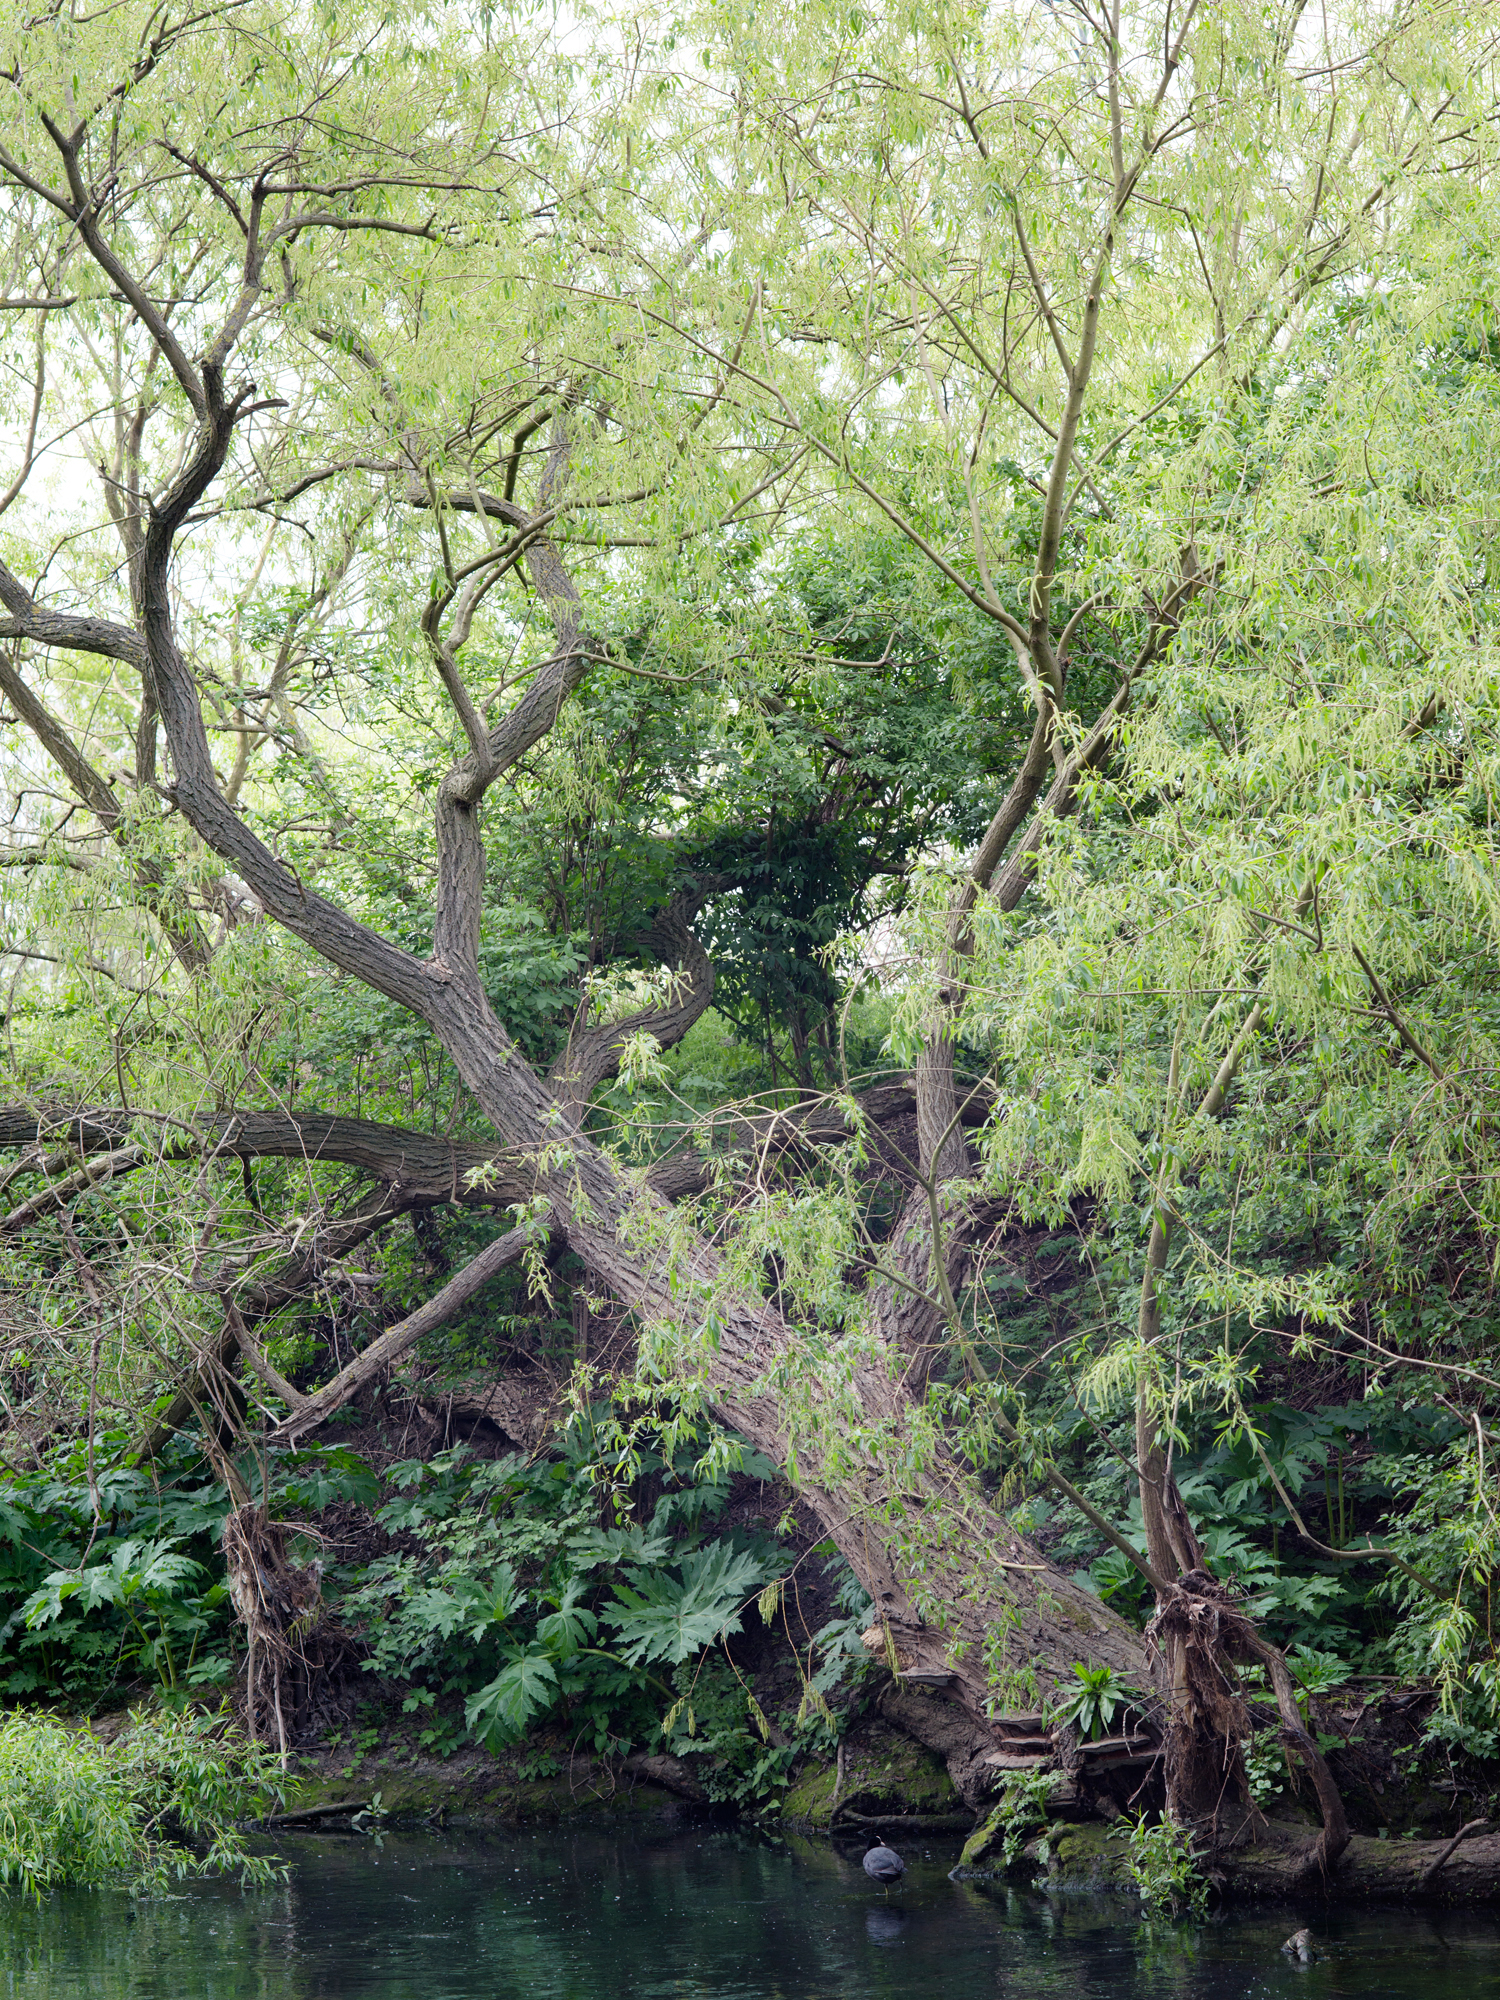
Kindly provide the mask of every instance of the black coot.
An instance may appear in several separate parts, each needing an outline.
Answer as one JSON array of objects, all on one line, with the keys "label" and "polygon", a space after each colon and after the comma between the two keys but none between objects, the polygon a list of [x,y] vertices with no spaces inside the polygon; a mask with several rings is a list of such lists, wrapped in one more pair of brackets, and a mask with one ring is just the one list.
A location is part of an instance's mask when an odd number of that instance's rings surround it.
[{"label": "black coot", "polygon": [[899,1881],[906,1871],[904,1862],[893,1850],[878,1842],[865,1853],[863,1860],[864,1871],[873,1880],[887,1889]]}]

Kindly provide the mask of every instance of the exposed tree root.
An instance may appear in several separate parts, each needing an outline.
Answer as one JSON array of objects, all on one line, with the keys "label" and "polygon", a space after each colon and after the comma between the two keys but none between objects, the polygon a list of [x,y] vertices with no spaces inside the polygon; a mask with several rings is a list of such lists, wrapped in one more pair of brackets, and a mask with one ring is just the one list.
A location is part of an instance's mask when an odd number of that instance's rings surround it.
[{"label": "exposed tree root", "polygon": [[1264,1665],[1275,1693],[1284,1746],[1295,1753],[1311,1779],[1323,1819],[1322,1832],[1304,1844],[1291,1888],[1327,1883],[1351,1839],[1339,1790],[1297,1707],[1292,1679],[1283,1655],[1263,1638],[1223,1585],[1205,1571],[1196,1568],[1162,1591],[1146,1636],[1154,1677],[1166,1710],[1163,1737],[1167,1799],[1177,1818],[1204,1831],[1218,1854],[1226,1812],[1242,1809],[1249,1797],[1241,1747],[1252,1728],[1233,1664]]},{"label": "exposed tree root", "polygon": [[298,1565],[287,1559],[287,1526],[270,1519],[264,1506],[244,1500],[226,1518],[222,1539],[230,1597],[247,1637],[245,1716],[251,1740],[264,1738],[276,1744],[285,1766],[293,1736],[309,1711],[317,1684],[346,1657],[349,1642],[323,1618],[320,1563]]}]

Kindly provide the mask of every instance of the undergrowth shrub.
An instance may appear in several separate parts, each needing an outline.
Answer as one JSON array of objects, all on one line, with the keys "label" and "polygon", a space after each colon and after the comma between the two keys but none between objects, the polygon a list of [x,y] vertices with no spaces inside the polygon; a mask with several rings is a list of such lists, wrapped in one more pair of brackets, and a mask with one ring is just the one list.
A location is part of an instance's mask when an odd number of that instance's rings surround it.
[{"label": "undergrowth shrub", "polygon": [[[432,1460],[393,1464],[383,1476],[393,1493],[375,1517],[402,1545],[350,1577],[340,1610],[368,1642],[368,1670],[409,1686],[407,1709],[435,1708],[444,1696],[462,1698],[466,1729],[493,1749],[513,1742],[547,1718],[565,1719],[572,1737],[604,1755],[659,1737],[659,1717],[676,1700],[672,1671],[739,1630],[750,1605],[789,1567],[789,1553],[760,1528],[709,1532],[729,1501],[732,1474],[743,1468],[773,1478],[776,1469],[723,1437],[664,1422],[625,1431],[599,1410],[574,1420],[546,1460],[476,1461],[463,1446]],[[437,1719],[422,1734],[434,1748],[453,1746]]]},{"label": "undergrowth shrub", "polygon": [[1208,1885],[1199,1871],[1190,1833],[1167,1815],[1154,1820],[1143,1814],[1128,1826],[1128,1866],[1145,1911],[1201,1916],[1207,1908]]},{"label": "undergrowth shrub", "polygon": [[1048,1823],[1052,1797],[1064,1782],[1064,1774],[1056,1770],[1017,1773],[1004,1780],[999,1799],[989,1815],[967,1840],[961,1854],[961,1865],[979,1861],[999,1839],[1002,1868],[1010,1869],[1020,1857],[1029,1834]]},{"label": "undergrowth shrub", "polygon": [[95,1886],[119,1878],[141,1893],[162,1889],[171,1878],[237,1871],[243,1885],[264,1884],[279,1872],[275,1859],[251,1851],[237,1822],[265,1815],[284,1799],[280,1766],[269,1753],[247,1742],[224,1715],[195,1712],[132,1714],[128,1733],[114,1746],[39,1714],[15,1709],[0,1722],[0,1885],[36,1898],[61,1885]]},{"label": "undergrowth shrub", "polygon": [[[220,1683],[232,1668],[233,1624],[218,1541],[229,1503],[226,1489],[190,1467],[167,1467],[156,1481],[131,1466],[105,1465],[89,1484],[84,1444],[73,1443],[40,1470],[21,1472],[7,1467],[0,1497],[0,1696],[86,1703],[113,1686],[151,1684],[186,1695]],[[130,1440],[100,1439],[106,1449]]]}]

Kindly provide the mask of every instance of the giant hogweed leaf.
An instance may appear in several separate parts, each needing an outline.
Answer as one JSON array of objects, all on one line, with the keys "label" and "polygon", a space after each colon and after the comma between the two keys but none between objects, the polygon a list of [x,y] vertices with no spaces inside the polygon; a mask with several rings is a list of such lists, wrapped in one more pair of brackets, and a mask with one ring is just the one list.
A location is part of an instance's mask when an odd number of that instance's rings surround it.
[{"label": "giant hogweed leaf", "polygon": [[510,1661],[493,1681],[468,1699],[465,1706],[465,1725],[491,1748],[521,1736],[528,1722],[550,1705],[556,1690],[557,1675],[551,1662],[541,1653],[525,1653]]},{"label": "giant hogweed leaf", "polygon": [[202,1567],[176,1550],[170,1539],[147,1541],[132,1539],[118,1544],[107,1563],[53,1572],[27,1600],[21,1611],[28,1629],[34,1630],[60,1617],[66,1604],[73,1601],[84,1614],[101,1606],[121,1604],[141,1595],[176,1596]]},{"label": "giant hogweed leaf", "polygon": [[682,1559],[677,1578],[668,1572],[632,1570],[630,1584],[615,1587],[616,1605],[602,1609],[600,1619],[614,1628],[625,1657],[634,1665],[653,1659],[678,1664],[727,1633],[738,1631],[742,1604],[768,1578],[764,1563],[752,1552],[735,1552],[729,1544],[717,1541]]},{"label": "giant hogweed leaf", "polygon": [[476,1639],[482,1637],[488,1627],[504,1625],[528,1603],[528,1594],[518,1589],[515,1568],[510,1562],[502,1560],[494,1565],[487,1583],[476,1579],[469,1582],[463,1594],[471,1636]]},{"label": "giant hogweed leaf", "polygon": [[528,1601],[527,1594],[517,1590],[514,1566],[503,1561],[495,1565],[488,1580],[475,1577],[460,1577],[450,1589],[438,1583],[409,1593],[401,1611],[406,1628],[425,1637],[447,1640],[461,1630],[477,1641],[493,1627],[505,1625]]},{"label": "giant hogweed leaf", "polygon": [[321,1512],[336,1501],[350,1501],[371,1509],[380,1497],[380,1481],[366,1462],[353,1451],[341,1447],[296,1455],[289,1463],[290,1478],[284,1491],[284,1498],[290,1504],[315,1512]]},{"label": "giant hogweed leaf", "polygon": [[669,1560],[673,1547],[672,1538],[635,1524],[607,1530],[591,1528],[569,1537],[568,1550],[579,1568],[586,1568],[632,1564],[656,1564]]},{"label": "giant hogweed leaf", "polygon": [[556,1609],[537,1623],[537,1638],[552,1656],[560,1660],[570,1659],[596,1636],[598,1621],[596,1615],[579,1601],[586,1586],[582,1578],[574,1578],[561,1598],[548,1599]]}]

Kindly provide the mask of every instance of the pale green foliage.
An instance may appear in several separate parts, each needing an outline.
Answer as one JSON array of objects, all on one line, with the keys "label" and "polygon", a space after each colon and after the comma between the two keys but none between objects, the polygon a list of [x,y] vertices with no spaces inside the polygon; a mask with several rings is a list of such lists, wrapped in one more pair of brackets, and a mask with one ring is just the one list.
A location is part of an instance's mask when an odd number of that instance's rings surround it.
[{"label": "pale green foliage", "polygon": [[[1242,1240],[1261,1241],[1289,1199],[1308,1220],[1368,1206],[1370,1243],[1394,1264],[1404,1228],[1463,1171],[1487,1222],[1500,1178],[1472,1170],[1473,1121],[1398,1041],[1354,948],[1389,992],[1415,984],[1448,1009],[1437,1057],[1466,1078],[1494,1073],[1468,955],[1493,929],[1486,799],[1494,720],[1481,606],[1469,591],[1490,516],[1492,389],[1482,356],[1450,381],[1425,344],[1470,279],[1448,236],[1473,247],[1474,108],[1488,100],[1486,58],[1461,10],[1344,9],[1330,22],[1232,7],[1197,17],[1158,93],[1161,10],[1125,9],[1122,124],[1115,132],[1099,54],[1054,15],[938,8],[846,22],[827,10],[783,8],[705,15],[705,80],[727,68],[736,87],[694,131],[752,136],[760,172],[737,177],[721,265],[777,304],[742,387],[821,458],[855,503],[896,511],[960,587],[1000,614],[1036,526],[1024,477],[1043,477],[1061,393],[1048,301],[1073,342],[1103,243],[1104,191],[1135,168],[1105,279],[1097,368],[1083,420],[1084,462],[1066,554],[1068,589],[1103,596],[1128,659],[1143,598],[1158,601],[1189,560],[1213,579],[1137,688],[1122,758],[1042,851],[1039,890],[1011,917],[980,901],[965,1053],[998,1074],[1001,1100],[984,1139],[986,1176],[1038,1220],[1061,1221],[1079,1196],[1178,1216],[1169,1323],[1194,1329],[1188,1354],[1106,1338],[1091,1358],[1083,1395],[1104,1412],[1143,1386],[1176,1424],[1235,1397],[1246,1381],[1229,1329],[1293,1322],[1334,1335],[1350,1324],[1355,1280],[1346,1268],[1269,1269],[1234,1255],[1235,1229],[1195,1230],[1190,1191],[1239,1209]],[[791,1202],[758,1189],[735,1218],[735,1279],[748,1283],[790,1249],[796,1294],[831,1335],[860,1321],[835,1281],[847,1188]],[[928,1030],[953,878],[931,875],[906,919],[907,976],[889,1048],[910,1063]],[[829,1338],[807,1338],[768,1376],[797,1424],[840,1404]],[[1267,1011],[1240,1062],[1235,1121],[1199,1118],[1196,1108],[1258,999]],[[851,1432],[853,1449],[920,1458],[921,1424],[902,1443]],[[984,1392],[969,1383],[964,1433],[986,1458]],[[1436,688],[1448,705],[1436,731],[1402,734]],[[1427,464],[1434,440],[1453,437],[1453,472]],[[1028,331],[1012,333],[1016,295],[1029,299]],[[1463,784],[1444,784],[1462,731]],[[1321,1160],[1297,1182],[1310,1130]],[[1033,138],[1039,128],[1067,133],[1056,153]]]},{"label": "pale green foliage", "polygon": [[270,1882],[278,1871],[273,1859],[250,1850],[236,1822],[270,1811],[284,1796],[284,1780],[272,1756],[246,1743],[226,1717],[190,1712],[133,1715],[124,1739],[106,1748],[85,1729],[71,1729],[39,1715],[15,1710],[0,1723],[0,1884],[36,1897],[62,1884],[95,1885],[119,1877],[143,1891],[163,1888],[172,1877],[237,1870],[244,1885]]},{"label": "pale green foliage", "polygon": [[[1011,914],[980,898],[962,1054],[998,1085],[979,1178],[1029,1220],[1177,1218],[1164,1344],[1134,1342],[1128,1299],[1105,1299],[1078,1393],[1094,1416],[1145,1390],[1175,1439],[1195,1411],[1240,1408],[1245,1331],[1294,1322],[1311,1343],[1356,1328],[1373,1271],[1399,1286],[1412,1232],[1495,1234],[1496,1013],[1494,487],[1492,62],[1483,12],[1451,0],[1309,11],[1234,0],[1187,15],[1141,0],[1095,36],[1057,9],[931,5],[864,14],[783,0],[630,20],[434,5],[409,16],[251,0],[166,24],[145,0],[7,31],[5,265],[22,291],[77,298],[47,315],[1,314],[11,438],[24,434],[35,380],[41,461],[5,512],[2,553],[61,606],[131,616],[118,495],[165,484],[183,455],[188,409],[148,322],[28,179],[62,184],[42,116],[74,124],[112,254],[145,272],[186,352],[203,352],[241,292],[245,207],[273,174],[274,282],[248,299],[234,362],[264,393],[179,552],[174,581],[228,797],[304,880],[420,953],[431,946],[434,790],[461,734],[435,678],[423,608],[482,577],[444,626],[474,703],[503,716],[552,642],[484,494],[543,511],[597,647],[623,671],[666,675],[701,737],[691,785],[710,791],[730,714],[763,733],[805,661],[772,600],[792,540],[832,544],[848,519],[904,533],[950,592],[1043,663],[1067,608],[1092,602],[1092,644],[1125,672],[1174,586],[1203,581],[1142,659],[1126,732],[1039,852],[1037,887]],[[20,666],[112,782],[124,821],[78,832],[31,737],[6,738],[23,852],[5,876],[7,939],[26,952],[5,1008],[15,1078],[39,1094],[116,1095],[148,1126],[314,1096],[338,1057],[357,1108],[457,1129],[466,1100],[431,1038],[413,1051],[379,1009],[349,1029],[348,989],[277,938],[137,767],[135,670],[33,649]],[[791,1455],[867,1495],[856,1523],[940,1601],[931,1550],[956,1528],[904,1499],[951,1430],[986,1464],[1013,1418],[1004,1383],[951,1382],[883,1428],[861,1421],[858,1371],[905,1369],[865,1310],[870,1261],[858,1142],[801,1158],[800,1192],[763,1157],[726,1169],[695,1212],[642,1202],[620,1233],[661,1278],[639,1345],[643,1383],[700,1401],[732,1292],[770,1295],[793,1328],[748,1387],[776,1394]],[[28,1261],[7,1268],[75,1410],[104,1390],[125,1411],[213,1336],[212,1291],[303,1236],[335,1176],[299,1161],[268,1248],[253,1192],[198,1160],[155,1163],[103,1216],[125,1284],[100,1309],[60,1255],[34,1302]],[[913,886],[889,1052],[914,1057],[946,968],[950,864]],[[578,706],[506,788],[514,814],[593,813],[609,758]],[[543,959],[553,1025],[579,960],[495,901],[482,946],[492,987]],[[621,1072],[643,1158],[672,1075],[642,1029]],[[1271,1241],[1288,1218],[1365,1250],[1270,1270],[1239,1246]],[[167,957],[163,908],[191,913],[216,950],[192,981]],[[1023,1413],[1002,1477],[1023,1482],[1051,1447]],[[1094,310],[1089,388],[1069,449],[1056,440]],[[611,973],[595,979],[604,1018],[626,1018],[649,988]],[[532,1285],[546,1295],[542,1194],[521,1208]],[[1477,1628],[1463,1605],[1432,1644],[1456,1674]],[[497,1696],[508,1721],[548,1691],[539,1667]],[[1229,1053],[1238,1064],[1228,1119],[1198,1109]],[[561,1132],[529,1164],[567,1182],[573,1146]]]},{"label": "pale green foliage", "polygon": [[[1097,366],[1084,419],[1084,467],[1098,489],[1131,482],[1138,495],[1114,522],[1087,508],[1088,587],[1131,604],[1146,577],[1175,565],[1198,469],[1181,433],[1149,421],[1201,368],[1209,435],[1223,430],[1224,401],[1315,281],[1379,251],[1390,212],[1367,205],[1373,189],[1390,190],[1396,144],[1404,186],[1471,143],[1459,103],[1470,46],[1464,9],[1425,9],[1420,20],[1366,5],[1312,23],[1294,11],[1225,5],[1183,20],[1156,4],[1126,5],[1110,21],[1120,47],[1117,106],[1106,83],[1108,49],[1073,16],[1048,9],[956,6],[940,4],[853,15],[825,6],[712,7],[698,18],[706,92],[671,99],[696,148],[689,165],[712,177],[726,241],[715,274],[766,298],[767,313],[739,382],[773,421],[792,426],[854,495],[899,513],[979,599],[1018,611],[1010,551],[1028,532],[1031,498],[1016,471],[1041,472],[1066,394],[1054,341],[1077,353],[1085,294],[1103,273]],[[1119,210],[1112,256],[1104,249],[1111,197]]]},{"label": "pale green foliage", "polygon": [[1165,1911],[1174,1916],[1186,1913],[1200,1917],[1207,1908],[1208,1884],[1199,1873],[1191,1834],[1167,1815],[1152,1821],[1144,1813],[1130,1824],[1128,1832],[1129,1868],[1146,1911]]},{"label": "pale green foliage", "polygon": [[583,985],[591,1025],[618,1024],[641,1009],[669,1004],[679,998],[686,983],[685,975],[670,968],[657,968],[651,972],[629,967],[608,967],[590,974]]},{"label": "pale green foliage", "polygon": [[1471,1434],[1437,1459],[1411,1458],[1385,1468],[1406,1509],[1389,1536],[1391,1544],[1439,1588],[1440,1596],[1420,1590],[1409,1578],[1394,1574],[1382,1585],[1382,1594],[1400,1610],[1400,1620],[1389,1643],[1392,1663],[1403,1676],[1429,1681],[1440,1693],[1440,1707],[1430,1726],[1432,1733],[1454,1739],[1481,1755],[1493,1755],[1500,1742],[1500,1668],[1494,1648],[1492,1590],[1500,1555],[1500,1524],[1495,1477]]},{"label": "pale green foliage", "polygon": [[661,1046],[654,1036],[646,1032],[638,1032],[627,1037],[622,1041],[618,1073],[619,1084],[625,1090],[633,1092],[665,1082],[666,1072],[661,1059]]}]

